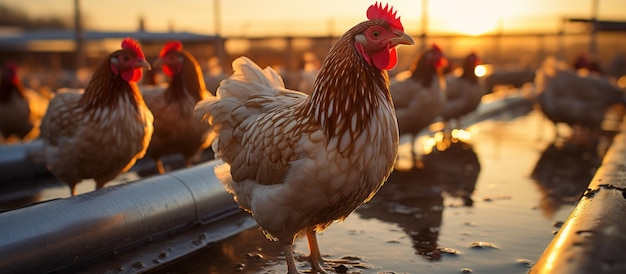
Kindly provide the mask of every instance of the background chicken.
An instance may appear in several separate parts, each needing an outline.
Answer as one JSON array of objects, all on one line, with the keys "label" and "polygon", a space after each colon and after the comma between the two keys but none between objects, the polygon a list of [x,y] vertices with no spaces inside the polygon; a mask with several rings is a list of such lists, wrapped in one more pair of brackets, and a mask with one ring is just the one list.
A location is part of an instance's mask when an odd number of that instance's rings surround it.
[{"label": "background chicken", "polygon": [[581,126],[588,129],[599,130],[606,114],[610,107],[617,104],[626,104],[626,98],[623,90],[619,88],[604,78],[589,76],[581,76],[571,69],[564,63],[550,56],[544,62],[536,74],[535,83],[538,95],[537,101],[546,117],[555,124],[555,133],[558,138],[557,123],[565,123],[571,126]]},{"label": "background chicken", "polygon": [[323,230],[336,220],[343,220],[356,208],[373,197],[391,172],[397,154],[398,138],[397,124],[388,87],[387,70],[393,68],[397,61],[396,45],[413,44],[413,40],[403,32],[402,24],[394,11],[377,3],[369,7],[367,14],[369,19],[348,30],[335,44],[323,62],[310,97],[303,93],[285,89],[281,77],[271,67],[263,70],[244,56],[233,61],[234,74],[219,87],[216,97],[199,103],[196,107],[197,115],[203,115],[212,125],[213,130],[220,135],[214,144],[217,154],[226,164],[215,170],[228,191],[232,192],[240,206],[251,213],[268,238],[278,240],[284,247],[289,273],[297,273],[291,246],[297,232],[306,230],[313,269],[323,273],[322,260],[316,240],[316,232]]},{"label": "background chicken", "polygon": [[460,127],[460,123],[458,120],[462,116],[467,114],[473,111],[477,108],[481,101],[484,91],[479,82],[478,76],[475,73],[475,69],[480,63],[478,56],[474,53],[470,53],[464,60],[462,68],[463,70],[462,74],[458,77],[449,74],[446,78],[446,98],[444,107],[441,113],[442,117],[447,125],[450,120],[455,119],[457,123],[456,127]]},{"label": "background chicken", "polygon": [[441,114],[445,103],[445,82],[441,70],[447,63],[440,48],[436,45],[432,45],[430,49],[425,52],[415,60],[411,68],[411,77],[391,84],[390,88],[397,116],[400,135],[411,134],[411,151],[414,163],[418,157],[416,154],[414,146],[415,141],[414,137],[421,131],[433,122],[433,120]]},{"label": "background chicken", "polygon": [[305,52],[302,57],[303,66],[302,70],[300,74],[300,80],[298,86],[298,90],[310,95],[313,89],[315,80],[320,69],[321,63],[318,59],[313,52]]},{"label": "background chicken", "polygon": [[39,125],[46,110],[49,99],[36,92],[33,90],[25,89],[18,75],[18,65],[13,62],[7,62],[2,70],[2,77],[0,80],[0,132],[5,142],[9,139],[13,137],[18,140],[29,140],[37,137],[39,133]]},{"label": "background chicken", "polygon": [[215,95],[215,92],[219,86],[222,80],[227,79],[229,75],[223,71],[223,70],[218,57],[217,56],[213,56],[209,58],[206,64],[206,71],[204,75],[205,84],[207,89],[211,94],[211,95]]},{"label": "background chicken", "polygon": [[128,38],[122,41],[122,48],[110,54],[100,63],[82,94],[69,91],[57,95],[51,101],[41,125],[41,136],[44,142],[44,153],[47,167],[54,175],[68,184],[73,195],[75,195],[75,185],[83,179],[92,178],[96,180],[96,188],[102,188],[105,183],[131,167],[137,159],[143,157],[150,141],[153,129],[153,117],[144,102],[135,82],[142,77],[142,68],[150,68],[138,43],[134,40]]},{"label": "background chicken", "polygon": [[492,93],[497,91],[500,87],[509,88],[522,88],[524,85],[533,83],[535,76],[536,69],[531,69],[529,68],[527,69],[503,70],[494,72],[485,77],[484,81],[485,89],[486,93]]},{"label": "background chicken", "polygon": [[196,103],[201,100],[211,96],[206,89],[203,75],[197,60],[188,52],[182,49],[182,43],[178,41],[172,41],[165,44],[160,53],[159,57],[153,65],[162,64],[162,70],[170,79],[169,85],[165,88],[142,89],[142,95],[147,105],[154,115],[154,133],[147,151],[148,156],[155,159],[158,171],[161,175],[166,172],[160,157],[170,154],[177,153],[183,154],[187,167],[192,164],[193,157],[209,146],[212,140],[209,136],[210,128],[208,124],[193,116],[193,110]]}]

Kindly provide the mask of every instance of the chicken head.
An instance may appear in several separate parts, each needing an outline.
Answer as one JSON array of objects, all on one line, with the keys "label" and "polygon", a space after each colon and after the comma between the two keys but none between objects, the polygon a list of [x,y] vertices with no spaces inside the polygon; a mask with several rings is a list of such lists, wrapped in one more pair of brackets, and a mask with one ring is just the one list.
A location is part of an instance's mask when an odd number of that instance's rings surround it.
[{"label": "chicken head", "polygon": [[183,49],[182,42],[175,40],[177,41],[171,41],[165,44],[160,53],[158,59],[154,63],[155,66],[161,65],[163,71],[167,76],[172,77],[173,75],[182,71],[183,63],[184,59],[180,52]]},{"label": "chicken head", "polygon": [[137,41],[127,38],[122,43],[122,49],[112,54],[110,59],[111,69],[115,75],[120,75],[125,80],[129,82],[135,82],[141,79],[142,75],[142,68],[151,69],[151,65],[146,59]]},{"label": "chicken head", "polygon": [[379,69],[384,70],[388,70],[392,69],[396,66],[398,57],[397,56],[396,46],[402,44],[414,45],[414,41],[410,36],[404,33],[402,24],[400,22],[400,17],[396,17],[396,13],[386,5],[384,9],[379,2],[369,8],[367,12],[368,19],[371,19],[372,25],[368,27],[366,31],[360,34],[355,37],[355,47],[364,60],[368,63],[375,66]]}]

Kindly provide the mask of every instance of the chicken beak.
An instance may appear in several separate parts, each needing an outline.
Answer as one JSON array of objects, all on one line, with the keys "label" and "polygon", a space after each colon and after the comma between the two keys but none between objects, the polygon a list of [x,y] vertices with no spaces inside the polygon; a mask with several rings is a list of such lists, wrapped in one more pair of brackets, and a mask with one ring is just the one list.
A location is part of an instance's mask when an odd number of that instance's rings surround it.
[{"label": "chicken beak", "polygon": [[402,44],[409,45],[415,45],[415,43],[412,37],[405,33],[402,33],[402,35],[390,39],[389,42],[394,46]]},{"label": "chicken beak", "polygon": [[142,59],[138,59],[136,66],[138,68],[142,67],[148,70],[152,70],[150,69],[152,68],[150,64],[147,60]]}]

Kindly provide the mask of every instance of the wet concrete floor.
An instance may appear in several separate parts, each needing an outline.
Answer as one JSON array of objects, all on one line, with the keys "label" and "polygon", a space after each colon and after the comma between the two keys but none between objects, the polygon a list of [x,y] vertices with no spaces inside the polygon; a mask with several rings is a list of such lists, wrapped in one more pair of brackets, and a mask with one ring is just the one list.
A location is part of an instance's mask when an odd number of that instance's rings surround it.
[{"label": "wet concrete floor", "polygon": [[[321,251],[328,260],[343,260],[348,262],[328,264],[330,271],[341,273],[526,273],[537,260],[574,207],[590,181],[615,132],[609,131],[599,137],[590,137],[586,134],[575,134],[566,127],[559,127],[560,134],[577,136],[572,139],[554,139],[554,127],[538,111],[534,110],[529,113],[505,115],[499,119],[482,122],[458,134],[454,142],[437,142],[437,138],[422,137],[418,142],[425,151],[422,161],[423,168],[411,168],[408,142],[401,146],[398,168],[372,201],[358,209],[343,222],[332,225],[318,236]],[[222,242],[209,246],[200,252],[151,272],[157,273],[286,273],[286,265],[279,245],[266,239],[258,228],[252,228]],[[295,244],[300,269],[305,271],[311,269],[306,260],[308,249],[305,237],[299,237]]]}]

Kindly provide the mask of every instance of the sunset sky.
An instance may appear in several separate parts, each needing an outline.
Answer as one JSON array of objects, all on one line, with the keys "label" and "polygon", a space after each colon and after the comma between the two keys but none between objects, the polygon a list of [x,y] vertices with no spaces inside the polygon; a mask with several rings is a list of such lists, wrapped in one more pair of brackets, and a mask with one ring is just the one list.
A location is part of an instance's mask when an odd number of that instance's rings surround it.
[{"label": "sunset sky", "polygon": [[[375,1],[297,0],[220,0],[221,10],[222,34],[227,36],[238,35],[326,35],[330,34],[339,35],[353,25],[365,19],[365,9]],[[428,0],[429,20],[429,32],[434,33],[461,33],[474,35],[492,32],[500,26],[506,31],[542,31],[553,32],[557,30],[562,17],[591,17],[592,0]],[[117,0],[91,1],[81,0],[81,6],[88,29],[97,30],[132,31],[137,29],[139,17],[143,17],[148,31],[166,31],[170,29],[178,31],[189,31],[204,34],[215,34],[214,0]],[[24,0],[18,1],[0,0],[0,2],[13,7],[23,7],[30,16],[43,16],[51,14],[63,16],[72,16],[74,0]],[[421,33],[422,0],[394,0],[387,2],[397,9],[407,33]],[[626,2],[622,0],[599,0],[598,18],[608,20],[626,20]]]}]

